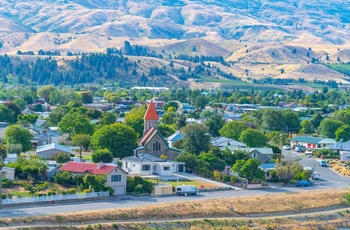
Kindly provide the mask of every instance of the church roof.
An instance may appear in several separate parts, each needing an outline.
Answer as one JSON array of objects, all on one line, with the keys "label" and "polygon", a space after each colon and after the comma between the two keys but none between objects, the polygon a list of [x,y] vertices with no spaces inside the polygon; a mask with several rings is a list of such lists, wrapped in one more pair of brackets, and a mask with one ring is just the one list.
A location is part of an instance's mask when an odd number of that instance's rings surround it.
[{"label": "church roof", "polygon": [[143,136],[140,141],[140,145],[142,146],[146,146],[148,143],[154,136],[158,131],[153,126],[151,129],[146,132]]},{"label": "church roof", "polygon": [[159,118],[157,112],[155,108],[154,102],[152,101],[151,101],[146,112],[145,117],[144,115],[144,120],[159,120]]}]

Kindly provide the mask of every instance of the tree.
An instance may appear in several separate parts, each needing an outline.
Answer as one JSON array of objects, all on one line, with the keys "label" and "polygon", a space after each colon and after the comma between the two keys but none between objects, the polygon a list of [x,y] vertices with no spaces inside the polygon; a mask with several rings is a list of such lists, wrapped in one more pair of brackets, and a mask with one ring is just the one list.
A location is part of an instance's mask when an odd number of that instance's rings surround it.
[{"label": "tree", "polygon": [[323,119],[322,115],[319,113],[317,113],[312,117],[311,122],[312,124],[315,129],[319,129],[318,128],[320,124]]},{"label": "tree", "polygon": [[57,126],[63,117],[69,112],[70,108],[67,106],[60,106],[55,109],[49,114],[48,122],[50,125]]},{"label": "tree", "polygon": [[262,129],[270,131],[280,131],[285,130],[286,126],[286,120],[282,111],[281,110],[271,109],[267,109],[263,111],[262,118]]},{"label": "tree", "polygon": [[58,162],[56,163],[62,164],[70,161],[70,155],[66,153],[62,152],[60,153],[59,153],[56,155],[54,159],[56,159],[54,160]]},{"label": "tree", "polygon": [[175,111],[178,109],[178,103],[174,101],[170,101],[170,102],[165,103],[162,108],[164,111],[168,111],[169,106],[170,107],[173,107]]},{"label": "tree", "polygon": [[96,150],[108,148],[107,149],[112,152],[114,157],[119,157],[124,158],[122,157],[130,156],[132,152],[136,146],[136,142],[138,137],[138,135],[132,128],[124,124],[117,123],[105,126],[95,132],[92,137],[91,142],[92,147]]},{"label": "tree", "polygon": [[277,159],[276,162],[275,170],[276,174],[279,178],[281,180],[286,183],[290,182],[290,180],[294,178],[297,174],[303,171],[303,167],[301,165],[294,161],[286,163],[287,162],[282,162],[281,160]]},{"label": "tree", "polygon": [[175,160],[178,162],[184,162],[188,170],[194,170],[197,164],[196,155],[191,153],[185,152],[186,153],[181,153],[181,154],[177,156]]},{"label": "tree", "polygon": [[221,130],[225,123],[225,121],[222,116],[216,112],[214,113],[206,119],[205,123],[209,129],[209,132],[213,137],[217,137],[221,134],[219,134],[219,130]]},{"label": "tree", "polygon": [[305,120],[301,122],[300,125],[302,127],[301,132],[304,134],[310,134],[314,133],[314,128],[311,122],[312,121],[307,120]]},{"label": "tree", "polygon": [[92,187],[94,191],[94,192],[98,192],[105,189],[106,188],[106,184],[107,180],[106,175],[95,175],[87,174],[83,179],[84,184],[88,187]]},{"label": "tree", "polygon": [[14,120],[16,123],[18,115],[22,114],[20,113],[22,112],[20,107],[14,102],[7,102],[3,104],[6,106],[6,107],[14,112]]},{"label": "tree", "polygon": [[78,95],[80,95],[82,102],[83,103],[87,103],[85,104],[92,103],[93,103],[93,96],[92,92],[88,91],[82,91],[84,92],[79,92]]},{"label": "tree", "polygon": [[175,112],[171,111],[166,111],[163,117],[162,118],[162,123],[168,125],[174,124],[175,122]]},{"label": "tree", "polygon": [[267,143],[269,140],[264,134],[257,130],[250,128],[248,128],[241,133],[240,138],[239,140],[243,142],[245,144],[250,147],[263,147],[267,146]]},{"label": "tree", "polygon": [[323,120],[322,120],[318,128],[320,134],[328,138],[335,138],[335,133],[337,129],[344,125],[344,123],[340,121],[331,119],[332,118],[327,118]]},{"label": "tree", "polygon": [[37,122],[38,116],[37,114],[25,114],[23,115],[19,115],[18,118],[18,122],[22,123],[23,124],[35,124],[36,120]]},{"label": "tree", "polygon": [[92,160],[95,164],[96,163],[100,162],[109,163],[113,161],[113,154],[107,149],[100,149],[95,151],[94,151],[92,155]]},{"label": "tree", "polygon": [[79,146],[79,154],[81,160],[82,158],[82,153],[83,149],[87,149],[89,145],[91,140],[91,136],[88,134],[77,134],[73,137],[72,141],[75,145]]},{"label": "tree", "polygon": [[168,137],[173,134],[174,134],[176,130],[175,129],[173,126],[175,125],[171,125],[159,124],[158,127],[159,132],[161,133],[163,137]]},{"label": "tree", "polygon": [[208,97],[207,99],[204,95],[200,95],[196,97],[194,103],[195,107],[199,109],[200,110],[204,109],[206,104],[209,102]]},{"label": "tree", "polygon": [[270,140],[270,144],[272,145],[281,147],[281,134],[282,136],[282,145],[285,145],[287,143],[288,135],[288,134],[282,132],[276,131],[272,131],[267,134],[267,135]]},{"label": "tree", "polygon": [[253,158],[251,159],[246,160],[248,161],[242,160],[237,160],[235,164],[233,165],[232,169],[235,173],[236,171],[240,177],[245,178],[250,181],[257,180],[261,180],[265,179],[265,174],[263,170],[259,168],[260,164],[259,160]]},{"label": "tree", "polygon": [[144,126],[144,119],[143,119],[146,112],[146,107],[144,106],[140,106],[136,108],[133,108],[125,117],[124,123],[132,128],[133,128],[141,137],[143,132]]},{"label": "tree", "polygon": [[225,124],[222,129],[219,130],[219,132],[222,136],[236,140],[239,140],[240,136],[242,131],[250,127],[249,126],[247,122],[243,121],[232,121]]},{"label": "tree", "polygon": [[58,126],[62,132],[68,133],[71,137],[77,134],[92,134],[93,132],[93,128],[91,124],[90,125],[90,120],[86,115],[78,113],[79,112],[73,112],[65,115],[61,120],[58,125]]},{"label": "tree", "polygon": [[7,149],[5,145],[1,144],[0,145],[0,162],[3,162],[4,160],[7,156]]},{"label": "tree", "polygon": [[185,151],[196,154],[197,155],[203,151],[206,152],[209,150],[210,138],[208,134],[208,127],[204,124],[189,124],[187,125],[181,129],[181,131],[184,135],[183,142],[183,146]]},{"label": "tree", "polygon": [[6,130],[4,136],[5,136],[5,140],[7,145],[12,144],[21,144],[23,148],[22,151],[26,152],[27,151],[31,149],[32,149],[32,145],[31,140],[33,137],[33,136],[29,131],[29,130],[18,125],[10,125]]},{"label": "tree", "polygon": [[341,141],[341,139],[344,143],[345,142],[349,140],[350,140],[350,126],[348,125],[344,125],[342,126],[336,130],[335,134],[336,138],[335,137],[336,141]]},{"label": "tree", "polygon": [[335,112],[334,118],[337,120],[341,121],[345,124],[350,125],[350,109],[345,109],[347,110],[339,110]]},{"label": "tree", "polygon": [[72,174],[71,176],[70,172],[64,171],[65,172],[57,173],[53,178],[54,182],[58,184],[61,184],[68,187],[69,186],[73,184]]},{"label": "tree", "polygon": [[106,99],[108,102],[117,104],[121,102],[122,100],[119,96],[118,94],[114,93],[109,93],[108,95],[107,93]]},{"label": "tree", "polygon": [[13,100],[13,102],[17,104],[20,108],[22,110],[24,110],[26,108],[27,102],[22,98],[20,97]]},{"label": "tree", "polygon": [[37,92],[39,98],[43,98],[45,101],[45,102],[49,103],[50,101],[50,96],[53,92],[57,91],[56,87],[54,86],[53,86],[47,85],[49,86],[44,86],[40,88]]},{"label": "tree", "polygon": [[15,116],[13,110],[10,109],[3,105],[0,105],[0,122],[4,122],[13,123],[15,122]]},{"label": "tree", "polygon": [[9,153],[14,153],[18,155],[20,155],[21,151],[22,153],[23,148],[22,144],[18,143],[12,143],[14,144],[9,144],[7,145],[7,149]]},{"label": "tree", "polygon": [[105,111],[105,112],[102,113],[102,118],[101,116],[100,124],[101,126],[108,125],[112,124],[116,122],[116,117],[113,113]]},{"label": "tree", "polygon": [[185,115],[183,114],[181,114],[176,120],[176,124],[178,129],[182,129],[181,128],[186,126],[187,122],[186,124],[186,120],[187,120]]},{"label": "tree", "polygon": [[220,158],[212,153],[207,153],[203,152],[198,155],[198,159],[203,160],[201,161],[207,162],[209,166],[208,169],[211,170],[215,170],[222,171],[224,170],[227,163],[226,164],[225,160],[220,159]]}]

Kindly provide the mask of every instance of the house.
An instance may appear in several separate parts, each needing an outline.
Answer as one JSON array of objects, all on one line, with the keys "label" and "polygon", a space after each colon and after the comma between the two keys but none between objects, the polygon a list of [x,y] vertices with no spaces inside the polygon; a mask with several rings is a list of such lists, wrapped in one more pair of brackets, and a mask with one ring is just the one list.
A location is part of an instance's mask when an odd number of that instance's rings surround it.
[{"label": "house", "polygon": [[126,178],[128,173],[118,166],[116,165],[108,165],[102,162],[95,164],[91,163],[75,162],[70,161],[61,167],[59,170],[65,172],[69,172],[75,174],[84,175],[88,173],[94,175],[106,175],[107,179],[106,185],[113,188],[116,195],[122,195],[126,193]]},{"label": "house", "polygon": [[276,163],[263,163],[258,167],[261,169],[265,172],[265,176],[266,180],[270,180],[272,177],[272,173],[270,173],[276,169]]},{"label": "house", "polygon": [[38,134],[33,134],[33,137],[31,141],[34,146],[37,147],[49,144],[51,141],[51,137],[48,135],[44,133],[40,133]]},{"label": "house", "polygon": [[232,153],[237,150],[241,151],[246,152],[249,154],[250,158],[254,158],[258,159],[261,163],[265,163],[271,161],[273,157],[273,152],[272,148],[251,148],[247,147],[245,148],[233,146],[225,146],[227,147],[222,147],[219,149],[224,150],[227,148],[227,149],[231,150]]},{"label": "house", "polygon": [[107,104],[97,103],[91,103],[87,104],[83,104],[84,107],[91,109],[99,109],[103,111],[107,110],[111,107]]},{"label": "house", "polygon": [[189,103],[179,103],[179,106],[178,111],[181,112],[181,113],[186,111],[187,112],[193,112],[195,111],[195,107],[190,105]]},{"label": "house", "polygon": [[224,137],[217,137],[212,139],[211,139],[210,143],[214,146],[221,147],[229,146],[242,147],[246,147],[246,145],[238,141]]},{"label": "house", "polygon": [[325,146],[325,149],[330,149],[339,154],[340,154],[340,151],[350,151],[350,141],[345,141],[347,142],[337,142],[333,144]]},{"label": "house", "polygon": [[147,106],[149,106],[149,105],[151,101],[153,102],[155,107],[157,110],[162,109],[162,108],[165,103],[165,101],[162,101],[157,98],[153,98],[152,100],[146,101]]},{"label": "house", "polygon": [[176,132],[167,138],[167,141],[170,148],[172,148],[174,143],[183,139],[184,135],[179,132],[181,131],[177,130],[176,131]]},{"label": "house", "polygon": [[45,128],[47,125],[47,120],[37,119],[35,125],[36,126],[43,128]]},{"label": "house", "polygon": [[16,154],[7,154],[7,156],[4,160],[4,164],[13,163],[17,161],[18,155]]},{"label": "house", "polygon": [[185,163],[180,162],[168,161],[164,159],[145,153],[140,153],[140,154],[128,157],[122,159],[122,168],[126,171],[131,174],[143,176],[153,175],[157,175],[163,177],[169,177],[173,175],[173,173],[180,172],[185,172]]},{"label": "house", "polygon": [[291,148],[294,149],[296,145],[297,146],[303,146],[306,148],[314,149],[321,148],[322,148],[328,145],[334,144],[337,142],[333,139],[316,137],[302,136],[298,136],[291,139]]},{"label": "house", "polygon": [[43,157],[45,159],[54,159],[57,154],[62,153],[66,153],[67,155],[71,155],[71,149],[65,146],[60,145],[55,143],[50,143],[52,144],[49,144],[37,147],[36,152],[39,158]]},{"label": "house", "polygon": [[141,153],[145,153],[153,155],[157,157],[163,156],[169,160],[173,160],[179,155],[180,151],[176,149],[172,148],[168,146],[168,142],[166,141],[158,130],[158,126],[159,118],[153,102],[151,102],[148,107],[148,108],[144,117],[144,130],[143,135],[139,141],[139,147],[134,150],[134,155],[136,156]]}]

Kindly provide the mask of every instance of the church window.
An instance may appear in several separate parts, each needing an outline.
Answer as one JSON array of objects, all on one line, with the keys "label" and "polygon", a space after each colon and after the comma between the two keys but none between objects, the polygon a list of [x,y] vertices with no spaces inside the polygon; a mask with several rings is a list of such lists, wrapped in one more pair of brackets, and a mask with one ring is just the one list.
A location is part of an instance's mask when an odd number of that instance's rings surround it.
[{"label": "church window", "polygon": [[157,141],[153,143],[153,151],[161,151],[161,144]]}]

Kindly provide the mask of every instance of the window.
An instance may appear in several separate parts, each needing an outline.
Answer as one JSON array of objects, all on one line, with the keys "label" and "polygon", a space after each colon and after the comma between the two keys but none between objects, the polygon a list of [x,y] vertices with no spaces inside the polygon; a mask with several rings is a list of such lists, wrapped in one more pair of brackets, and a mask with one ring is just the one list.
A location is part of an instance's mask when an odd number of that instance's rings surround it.
[{"label": "window", "polygon": [[161,144],[157,141],[153,143],[153,151],[161,151]]},{"label": "window", "polygon": [[165,172],[166,171],[169,171],[170,169],[171,168],[167,166],[163,168]]},{"label": "window", "polygon": [[121,175],[111,175],[111,182],[120,182],[121,180]]},{"label": "window", "polygon": [[142,165],[142,171],[150,171],[151,167],[151,165]]}]

